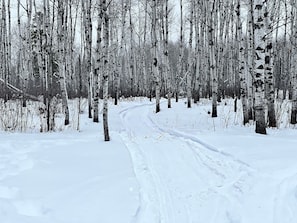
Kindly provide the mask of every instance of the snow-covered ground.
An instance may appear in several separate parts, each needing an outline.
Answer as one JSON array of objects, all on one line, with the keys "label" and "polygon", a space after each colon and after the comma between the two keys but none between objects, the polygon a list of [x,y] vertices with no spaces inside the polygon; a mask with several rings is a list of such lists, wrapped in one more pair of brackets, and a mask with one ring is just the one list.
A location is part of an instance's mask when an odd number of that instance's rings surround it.
[{"label": "snow-covered ground", "polygon": [[233,100],[227,100],[220,104],[218,111],[219,117],[214,119],[209,116],[210,101],[203,100],[188,110],[184,100],[173,104],[173,109],[167,109],[165,99],[162,103],[160,113],[154,114],[154,103],[142,98],[131,100],[122,100],[119,106],[110,105],[109,119],[112,142],[103,142],[102,123],[96,124],[87,119],[86,112],[80,116],[80,133],[67,128],[64,132],[48,133],[0,133],[0,223],[7,223],[157,223],[283,223],[297,223],[297,130],[285,123],[287,113],[285,109],[278,113],[284,122],[279,129],[269,129],[266,136],[254,134],[254,126],[242,127],[241,122],[241,112],[233,113]]}]

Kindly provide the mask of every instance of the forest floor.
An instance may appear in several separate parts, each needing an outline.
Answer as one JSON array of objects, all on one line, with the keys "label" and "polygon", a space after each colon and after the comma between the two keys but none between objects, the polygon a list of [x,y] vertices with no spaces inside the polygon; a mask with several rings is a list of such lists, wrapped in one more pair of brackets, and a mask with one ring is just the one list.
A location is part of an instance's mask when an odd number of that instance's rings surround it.
[{"label": "forest floor", "polygon": [[62,132],[48,133],[0,133],[0,223],[148,223],[290,223],[297,222],[297,129],[287,124],[288,114],[287,107],[277,111],[278,117],[283,122],[278,129],[268,129],[268,136],[254,134],[254,125],[242,127],[240,107],[237,113],[233,113],[233,100],[226,100],[218,106],[218,118],[210,118],[211,101],[203,100],[187,110],[184,99],[172,104],[174,108],[166,109],[166,100],[162,101],[160,113],[154,114],[154,103],[142,98],[122,100],[119,106],[110,105],[109,119],[111,138],[110,142],[103,142],[102,123],[96,124],[87,118],[86,112],[81,115],[79,132],[69,129]]}]

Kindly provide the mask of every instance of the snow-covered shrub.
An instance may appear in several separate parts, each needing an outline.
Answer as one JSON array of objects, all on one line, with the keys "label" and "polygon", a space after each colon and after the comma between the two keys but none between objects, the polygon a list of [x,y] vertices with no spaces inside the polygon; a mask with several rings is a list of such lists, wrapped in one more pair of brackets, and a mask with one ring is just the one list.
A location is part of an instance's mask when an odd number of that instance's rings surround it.
[{"label": "snow-covered shrub", "polygon": [[[0,131],[21,132],[45,132],[49,129],[47,128],[48,123],[47,116],[48,114],[46,106],[41,102],[33,101],[27,101],[27,107],[22,107],[22,100],[10,100],[5,103],[1,98],[0,103]],[[64,122],[64,114],[62,109],[61,100],[55,98],[50,101],[50,122],[52,131],[63,131],[67,129],[79,130],[79,115],[84,112],[87,106],[87,100],[83,99],[78,100],[78,99],[69,100],[70,121],[70,125],[65,127]]]},{"label": "snow-covered shrub", "polygon": [[36,122],[35,118],[36,114],[35,107],[34,109],[35,104],[31,102],[28,102],[27,107],[22,107],[22,101],[20,100],[11,100],[5,103],[1,99],[0,106],[0,129],[3,131],[19,131],[23,132],[27,131],[36,127]]}]

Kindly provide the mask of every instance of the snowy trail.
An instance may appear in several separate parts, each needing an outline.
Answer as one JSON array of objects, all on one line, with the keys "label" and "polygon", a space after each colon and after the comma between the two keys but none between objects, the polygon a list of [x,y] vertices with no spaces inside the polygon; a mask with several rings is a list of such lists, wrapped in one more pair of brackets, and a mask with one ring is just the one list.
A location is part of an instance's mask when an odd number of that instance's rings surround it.
[{"label": "snowy trail", "polygon": [[279,185],[277,196],[275,198],[275,208],[274,219],[274,223],[278,223],[281,222],[286,223],[295,222],[297,218],[297,213],[296,215],[297,209],[296,205],[297,201],[297,173],[295,173],[295,174],[291,176],[284,179]]},{"label": "snowy trail", "polygon": [[[206,166],[216,174],[220,174],[224,177],[222,173],[228,170],[225,165],[220,168],[214,168],[209,164],[217,154],[219,159],[219,163],[223,160],[229,160],[229,164],[239,164],[232,166],[242,174],[237,175],[233,175],[234,179],[231,190],[221,190],[224,195],[231,194],[231,196],[239,192],[236,196],[240,202],[232,212],[239,212],[241,216],[235,222],[256,222],[291,223],[297,221],[297,209],[296,205],[297,201],[297,175],[296,168],[290,166],[290,164],[285,165],[284,170],[282,165],[278,168],[279,163],[275,163],[274,159],[259,165],[249,164],[249,159],[240,159],[232,154],[217,148],[201,140],[192,134],[186,133],[177,129],[170,129],[158,124],[151,113],[148,117],[148,120],[155,129],[167,133],[173,137],[178,138],[189,143],[190,147],[197,156],[200,157],[200,162]],[[224,219],[213,221],[215,222],[234,222],[234,220],[227,219],[226,221]],[[272,172],[270,168],[266,169],[272,164],[276,164]],[[202,160],[205,154],[210,154],[206,156],[207,160]],[[267,154],[262,158],[269,159],[269,155]],[[217,171],[221,169],[223,172]],[[228,176],[232,178],[232,174]],[[198,147],[200,149],[194,149]]]},{"label": "snowy trail", "polygon": [[[228,154],[221,153],[216,148],[212,148],[207,145],[186,137],[171,133],[156,126],[149,117],[149,104],[141,106],[137,106],[123,110],[120,114],[126,131],[121,133],[122,138],[126,145],[131,155],[134,166],[135,173],[140,185],[140,206],[135,217],[135,222],[143,223],[146,222],[156,223],[201,222],[211,222],[215,223],[224,222],[241,222],[241,205],[243,195],[251,189],[253,169],[246,164]],[[213,210],[211,216],[209,210]]]},{"label": "snowy trail", "polygon": [[[142,98],[125,100],[118,106],[111,105],[110,116],[111,142],[107,143],[102,140],[103,130],[87,118],[87,113],[82,115],[81,132],[68,131],[42,134],[21,133],[0,133],[0,223],[57,223],[78,222],[93,223],[97,222],[112,223],[116,222],[131,223],[278,223],[297,223],[297,170],[296,129],[281,130],[268,128],[268,136],[256,135],[251,128],[239,126],[236,114],[231,113],[233,106],[228,102],[218,107],[223,118],[212,119],[207,112],[210,106],[207,100],[190,109],[185,108],[184,102],[174,104],[174,109],[165,109],[156,115],[153,111],[154,103]],[[226,129],[226,117],[232,119],[228,124],[230,128]]]}]

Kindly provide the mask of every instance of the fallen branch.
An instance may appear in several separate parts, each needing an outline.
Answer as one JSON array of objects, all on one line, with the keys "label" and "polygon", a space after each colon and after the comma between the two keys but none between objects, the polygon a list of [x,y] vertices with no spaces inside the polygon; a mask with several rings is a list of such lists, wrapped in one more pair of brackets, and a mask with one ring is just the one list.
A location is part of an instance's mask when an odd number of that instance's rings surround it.
[{"label": "fallen branch", "polygon": [[[42,100],[35,96],[27,93],[24,93],[23,90],[20,89],[12,85],[13,84],[6,83],[7,84],[7,88],[13,91],[21,94],[25,96],[25,97],[30,99],[34,101],[41,101],[42,103]],[[0,82],[3,82],[1,83],[5,84],[5,81],[1,78],[0,77]]]}]

